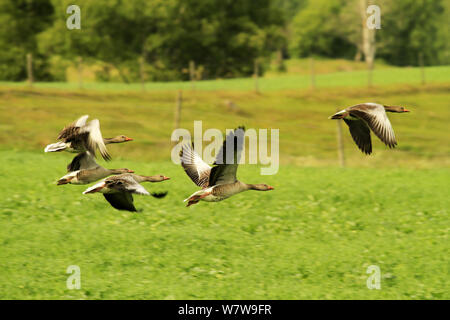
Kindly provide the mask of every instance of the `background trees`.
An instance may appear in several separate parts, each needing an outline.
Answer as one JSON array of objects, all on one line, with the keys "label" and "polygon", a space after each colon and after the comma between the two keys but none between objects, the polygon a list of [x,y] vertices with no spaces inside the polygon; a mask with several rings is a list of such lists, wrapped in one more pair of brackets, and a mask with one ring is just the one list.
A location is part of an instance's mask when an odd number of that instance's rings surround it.
[{"label": "background trees", "polygon": [[[378,56],[390,63],[401,66],[408,65],[417,65],[419,53],[423,55],[424,63],[429,65],[440,63],[449,63],[448,56],[448,44],[450,40],[448,35],[449,25],[449,21],[448,0],[446,14],[444,14],[444,4],[442,0],[404,0],[400,1],[386,1],[386,12],[382,20],[382,28],[379,33],[379,39],[380,43]],[[447,50],[447,58],[443,54]]]},{"label": "background trees", "polygon": [[46,60],[45,55],[38,52],[36,35],[50,26],[53,20],[53,7],[49,0],[2,0],[0,3],[0,33],[0,79],[17,81],[26,78],[25,62],[27,53],[33,53],[35,56],[34,62],[35,68],[34,67],[35,76],[40,79],[48,79],[49,75],[47,71]]},{"label": "background trees", "polygon": [[[80,0],[76,3],[81,7],[81,30],[70,30],[66,28],[67,6],[74,3],[67,0],[0,0],[0,43],[0,79],[17,81],[25,78],[25,55],[33,52],[35,77],[39,80],[65,80],[65,70],[78,56],[97,65],[98,79],[111,80],[111,69],[118,71],[118,79],[125,82],[136,81],[139,77],[139,60],[144,58],[147,80],[172,80],[189,78],[187,70],[190,61],[195,61],[204,78],[249,76],[252,72],[255,59],[266,62],[276,51],[278,57],[304,57],[312,55],[341,58],[363,59],[362,40],[362,24],[358,0],[238,0]],[[441,0],[381,0],[368,2],[378,4],[381,8],[381,29],[376,32],[377,57],[395,65],[417,65],[419,53],[423,55],[424,64],[449,64],[449,48],[450,38],[447,18],[450,4]]]},{"label": "background trees", "polygon": [[[367,1],[368,4],[377,4],[381,9],[381,29],[376,31],[377,57],[395,65],[419,65],[418,56],[421,51],[426,64],[446,64],[450,62],[448,54],[450,38],[448,20],[450,4],[441,0],[403,0],[399,1],[389,0],[380,0],[378,1]],[[331,57],[338,57],[349,58],[353,55],[358,59],[362,57],[362,41],[360,9],[360,0],[318,0],[308,2],[304,9],[299,11],[292,21],[293,33],[290,46],[293,53],[298,56],[308,56],[313,54]]]},{"label": "background trees", "polygon": [[181,71],[188,66],[191,60],[204,67],[206,78],[219,77],[231,77],[248,75],[253,72],[253,60],[258,57],[266,56],[284,39],[280,30],[284,23],[283,16],[270,0],[253,1],[249,0],[234,1],[230,0],[141,0],[129,1],[84,0],[78,2],[82,11],[82,30],[67,31],[65,25],[66,15],[64,10],[68,3],[53,1],[54,5],[65,17],[60,15],[53,25],[41,35],[42,50],[68,57],[81,56],[94,58],[111,64],[119,70],[124,81],[135,80],[138,76],[137,59],[142,56],[151,66],[150,73],[151,80],[170,80],[186,78],[187,74]]}]

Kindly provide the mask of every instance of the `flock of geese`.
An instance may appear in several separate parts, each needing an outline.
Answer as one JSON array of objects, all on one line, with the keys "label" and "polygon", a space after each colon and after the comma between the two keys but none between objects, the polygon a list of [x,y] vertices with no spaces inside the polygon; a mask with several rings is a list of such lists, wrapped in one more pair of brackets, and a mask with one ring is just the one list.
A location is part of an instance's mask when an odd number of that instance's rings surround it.
[{"label": "flock of geese", "polygon": [[[119,210],[137,211],[133,202],[133,194],[144,195],[151,195],[156,198],[164,198],[168,192],[150,193],[140,184],[146,182],[160,182],[171,179],[163,175],[146,176],[135,174],[133,170],[125,168],[115,169],[107,169],[98,164],[95,159],[97,150],[106,162],[112,159],[106,147],[107,144],[122,143],[134,140],[124,135],[120,135],[113,138],[103,138],[101,133],[99,120],[95,119],[87,123],[88,115],[84,115],[63,129],[57,137],[58,142],[45,146],[45,152],[59,152],[64,151],[78,153],[67,167],[68,173],[58,180],[57,185],[74,184],[87,184],[102,180],[87,189],[82,194],[102,193],[111,206]],[[266,191],[275,189],[267,184],[250,184],[237,180],[236,174],[243,147],[245,127],[238,127],[227,135],[212,167],[208,165],[194,150],[194,145],[184,144],[180,152],[180,158],[183,169],[190,178],[200,189],[184,200],[190,206],[201,201],[214,202],[221,201],[241,192],[249,190]],[[373,103],[365,103],[349,107],[332,115],[329,119],[342,119],[348,126],[352,137],[359,149],[366,154],[372,153],[371,130],[384,143],[391,148],[397,145],[393,129],[386,112],[404,113],[410,111],[403,107],[389,106]],[[227,152],[227,146],[233,146],[233,152]]]}]

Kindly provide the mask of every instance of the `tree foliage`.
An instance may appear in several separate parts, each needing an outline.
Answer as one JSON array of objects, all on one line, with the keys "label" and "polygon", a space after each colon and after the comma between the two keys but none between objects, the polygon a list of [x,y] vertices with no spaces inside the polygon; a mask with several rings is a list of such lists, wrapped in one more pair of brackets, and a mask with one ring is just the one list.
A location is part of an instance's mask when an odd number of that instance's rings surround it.
[{"label": "tree foliage", "polygon": [[441,33],[440,28],[449,29],[449,16],[443,14],[444,10],[443,4],[441,0],[403,0],[401,1],[386,1],[386,8],[385,13],[382,17],[382,28],[379,34],[379,46],[378,55],[383,58],[388,62],[397,65],[417,65],[419,53],[423,55],[424,63],[428,64],[445,63],[445,57],[442,53],[445,49],[445,45],[449,39],[445,39],[445,35]]},{"label": "tree foliage", "polygon": [[[137,0],[79,0],[75,2],[81,9],[81,29],[68,30],[65,23],[69,15],[66,11],[68,6],[74,4],[72,0],[0,0],[0,24],[7,27],[0,28],[0,80],[24,80],[26,76],[26,53],[32,53],[34,57],[34,73],[37,80],[64,80],[67,64],[74,64],[78,56],[83,57],[83,61],[94,61],[100,68],[99,79],[110,80],[110,70],[118,70],[121,79],[126,82],[135,81],[140,78],[139,59],[144,58],[147,80],[170,80],[187,79],[189,75],[187,71],[190,61],[194,61],[203,78],[232,77],[247,76],[253,73],[254,60],[263,61],[277,51],[278,57],[290,55],[303,57],[313,55],[332,57],[357,58],[361,56],[362,26],[361,13],[359,9],[360,0]],[[381,7],[381,29],[376,32],[377,57],[397,65],[417,65],[419,53],[423,55],[425,65],[449,63],[450,38],[448,24],[450,5],[446,0],[369,0]]]},{"label": "tree foliage", "polygon": [[0,79],[17,80],[23,80],[26,76],[26,54],[31,52],[34,56],[34,72],[36,77],[42,79],[48,79],[49,75],[46,69],[46,60],[44,56],[38,52],[36,36],[50,25],[53,19],[53,7],[49,0],[2,0],[0,3],[0,34]]},{"label": "tree foliage", "polygon": [[[420,52],[424,56],[425,64],[442,64],[449,63],[448,51],[449,35],[448,29],[449,5],[444,6],[442,0],[380,0],[369,2],[379,6],[381,10],[381,29],[376,31],[376,38],[377,56],[392,64],[399,65],[417,65]],[[331,57],[340,57],[349,58],[360,50],[362,38],[361,31],[363,24],[359,11],[360,0],[318,0],[309,2],[307,6],[296,15],[292,23],[293,34],[290,49],[297,56],[321,55]]]},{"label": "tree foliage", "polygon": [[[280,28],[284,21],[282,16],[269,0],[254,1],[250,0],[235,1],[231,0],[167,0],[139,1],[103,0],[83,0],[78,2],[83,13],[81,30],[65,30],[65,19],[57,19],[54,25],[41,36],[42,48],[46,51],[73,57],[78,55],[98,59],[112,64],[120,70],[127,70],[123,72],[124,81],[128,78],[134,79],[138,78],[137,60],[142,55],[152,67],[152,79],[161,80],[186,77],[181,71],[188,66],[191,60],[204,68],[206,77],[231,77],[249,75],[252,71],[254,58],[266,56],[279,45],[283,38]],[[67,3],[55,1],[54,4],[60,13]]]}]

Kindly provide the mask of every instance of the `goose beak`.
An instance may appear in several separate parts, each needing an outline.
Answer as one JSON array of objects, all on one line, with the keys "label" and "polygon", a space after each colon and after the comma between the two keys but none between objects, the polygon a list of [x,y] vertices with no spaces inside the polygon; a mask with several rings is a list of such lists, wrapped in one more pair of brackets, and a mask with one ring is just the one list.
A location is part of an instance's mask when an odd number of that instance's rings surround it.
[{"label": "goose beak", "polygon": [[404,112],[410,112],[410,110],[407,110],[405,107],[403,111]]},{"label": "goose beak", "polygon": [[133,138],[126,137],[125,140],[126,141],[133,141]]},{"label": "goose beak", "polygon": [[136,171],[132,170],[130,170],[129,168],[128,173],[134,173]]},{"label": "goose beak", "polygon": [[270,186],[268,186],[268,190],[274,190],[274,187]]},{"label": "goose beak", "polygon": [[163,181],[166,180],[170,180],[170,178],[165,176],[163,177]]}]

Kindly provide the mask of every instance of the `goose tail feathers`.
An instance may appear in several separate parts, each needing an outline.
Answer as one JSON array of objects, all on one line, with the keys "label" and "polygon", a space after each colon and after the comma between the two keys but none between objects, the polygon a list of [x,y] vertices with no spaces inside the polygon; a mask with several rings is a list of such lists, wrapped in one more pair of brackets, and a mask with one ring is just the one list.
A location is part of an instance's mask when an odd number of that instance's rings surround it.
[{"label": "goose tail feathers", "polygon": [[56,152],[65,150],[67,148],[67,144],[63,142],[59,142],[51,144],[50,144],[45,147],[44,151],[47,152]]}]

